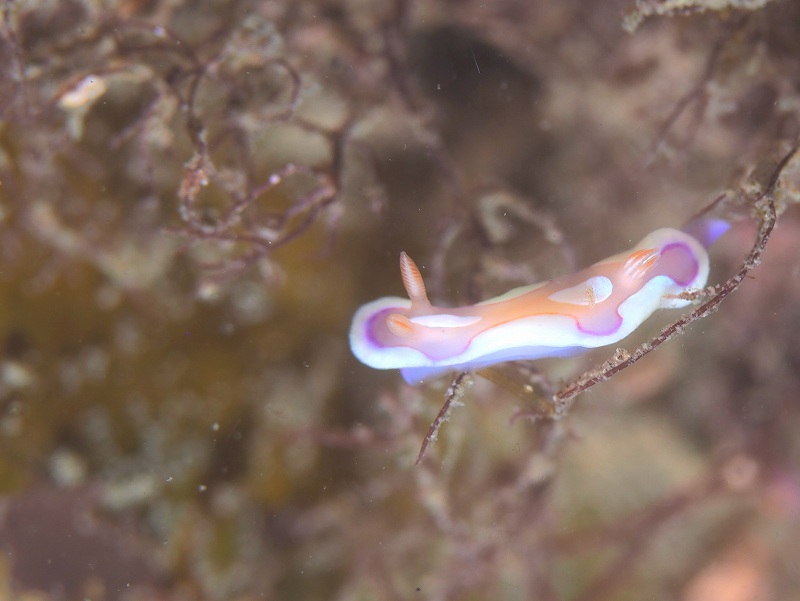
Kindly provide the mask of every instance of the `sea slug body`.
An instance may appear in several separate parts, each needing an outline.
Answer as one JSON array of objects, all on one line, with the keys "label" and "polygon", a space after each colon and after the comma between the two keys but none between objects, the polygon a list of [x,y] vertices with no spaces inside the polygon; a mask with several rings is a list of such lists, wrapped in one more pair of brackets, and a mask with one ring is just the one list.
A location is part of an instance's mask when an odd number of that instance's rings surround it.
[{"label": "sea slug body", "polygon": [[415,384],[450,371],[478,369],[502,362],[574,355],[589,349],[613,344],[628,336],[659,308],[681,308],[691,302],[679,297],[683,292],[704,288],[709,274],[709,261],[706,247],[724,231],[723,225],[706,221],[689,224],[686,231],[669,228],[655,230],[632,248],[575,273],[541,283],[514,289],[503,295],[471,306],[447,308],[430,305],[419,269],[406,253],[401,253],[400,266],[402,279],[409,298],[387,297],[365,304],[355,313],[350,332],[350,345],[355,356],[366,365],[378,369],[399,369],[407,382]]}]

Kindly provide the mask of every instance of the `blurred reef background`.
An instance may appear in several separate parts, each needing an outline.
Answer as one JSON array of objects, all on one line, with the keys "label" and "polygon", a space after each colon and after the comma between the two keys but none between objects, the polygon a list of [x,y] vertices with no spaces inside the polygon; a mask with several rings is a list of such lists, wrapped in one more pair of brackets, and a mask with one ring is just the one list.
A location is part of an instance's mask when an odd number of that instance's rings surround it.
[{"label": "blurred reef background", "polygon": [[[788,0],[3,0],[0,20],[0,598],[33,601],[332,600],[759,601],[795,599],[800,586],[800,220],[800,158],[786,165],[777,192],[781,216],[760,265],[715,314],[617,376],[578,397],[567,416],[557,421],[510,418],[533,408],[506,389],[477,377],[421,464],[413,463],[450,381],[409,388],[395,371],[372,371],[352,358],[346,337],[353,312],[365,301],[402,292],[397,262],[403,249],[418,261],[436,304],[465,304],[578,268],[626,248],[658,226],[678,226],[722,193],[750,199],[800,133],[800,2]],[[581,357],[504,368],[507,377],[546,393],[614,355],[612,348]],[[755,220],[744,220],[712,248],[712,282],[722,282],[739,268],[756,235]],[[623,344],[630,350],[678,315],[664,311]]]}]

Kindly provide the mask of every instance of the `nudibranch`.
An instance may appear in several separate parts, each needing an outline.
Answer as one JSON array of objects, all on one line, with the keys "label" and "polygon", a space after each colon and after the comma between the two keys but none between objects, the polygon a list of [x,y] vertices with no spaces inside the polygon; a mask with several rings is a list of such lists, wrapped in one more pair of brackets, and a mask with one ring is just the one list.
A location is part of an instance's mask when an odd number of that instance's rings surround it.
[{"label": "nudibranch", "polygon": [[403,283],[409,298],[387,297],[365,304],[355,313],[350,332],[350,345],[355,356],[366,365],[378,369],[399,369],[407,382],[415,384],[450,371],[479,369],[507,361],[569,356],[594,348],[613,344],[628,336],[658,309],[683,307],[692,302],[679,295],[705,287],[709,271],[709,259],[706,249],[727,227],[727,223],[717,220],[700,219],[690,223],[684,230],[665,228],[652,232],[631,249],[610,257],[576,273],[532,285],[516,288],[498,297],[470,306],[455,308],[436,307],[430,303],[419,269],[406,253],[400,253],[400,269]]}]

